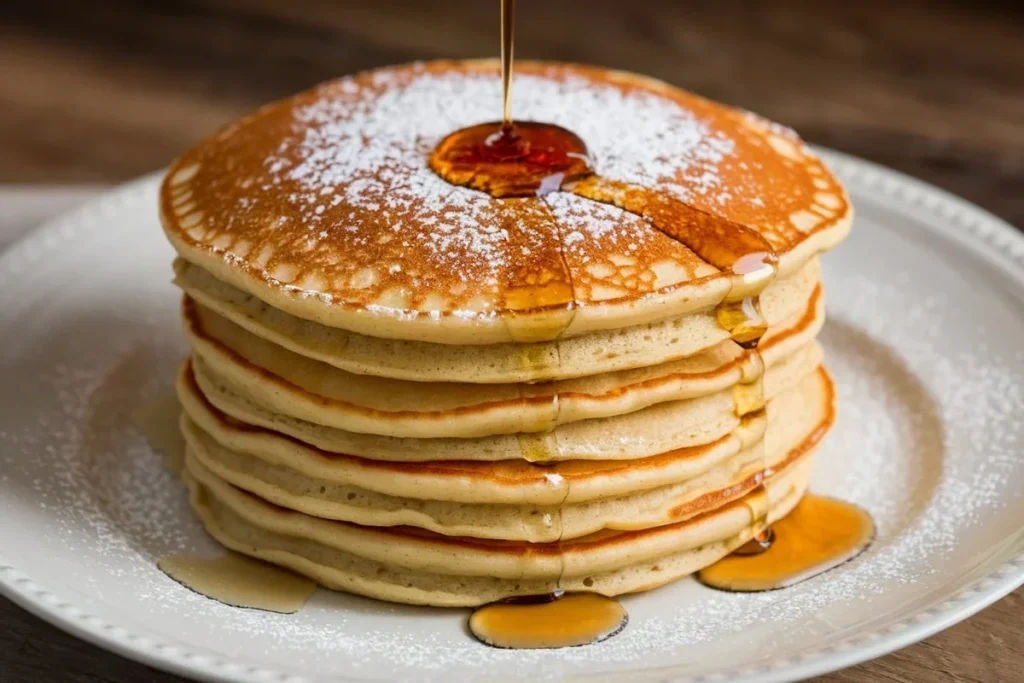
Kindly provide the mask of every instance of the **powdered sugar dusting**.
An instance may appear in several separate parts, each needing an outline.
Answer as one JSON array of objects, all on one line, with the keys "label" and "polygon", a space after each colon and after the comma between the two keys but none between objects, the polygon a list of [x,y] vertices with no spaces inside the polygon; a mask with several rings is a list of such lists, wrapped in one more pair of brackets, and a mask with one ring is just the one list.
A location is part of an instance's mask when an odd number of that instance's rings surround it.
[{"label": "powdered sugar dusting", "polygon": [[[384,88],[373,97],[345,97],[355,91],[353,77],[323,87],[321,99],[294,112],[299,140],[286,139],[281,146],[282,155],[267,159],[268,170],[300,182],[311,193],[304,198],[316,204],[335,187],[360,179],[347,189],[348,200],[375,210],[421,201],[438,208],[453,200],[472,215],[475,205],[490,203],[481,193],[448,185],[425,167],[423,161],[441,138],[455,130],[494,119],[500,108],[499,82],[490,74],[421,72],[410,79],[398,79],[393,72],[377,72],[375,81]],[[683,200],[718,190],[722,184],[715,167],[733,152],[734,142],[674,101],[643,91],[630,92],[575,76],[552,78],[523,74],[516,79],[516,118],[553,123],[573,130],[586,141],[600,174],[635,184],[652,185],[674,180],[680,174],[692,170],[688,185],[675,184],[672,188]],[[298,164],[291,160],[292,150],[299,149]]]},{"label": "powdered sugar dusting", "polygon": [[[18,330],[0,348],[5,381],[0,387],[0,560],[88,614],[211,659],[221,657],[295,674],[296,680],[327,681],[341,677],[458,680],[496,675],[544,680],[596,672],[622,677],[625,670],[678,666],[681,678],[799,658],[829,643],[907,619],[992,565],[1019,531],[1024,508],[1024,461],[1019,457],[1024,407],[1024,327],[1015,293],[1021,282],[962,250],[957,261],[943,257],[953,248],[931,224],[942,219],[896,214],[862,193],[858,230],[825,265],[831,319],[822,338],[840,391],[839,422],[818,456],[815,489],[856,501],[873,513],[880,533],[871,549],[851,563],[791,589],[754,596],[714,593],[688,580],[625,601],[632,622],[622,634],[596,646],[551,652],[509,652],[482,647],[462,631],[465,612],[409,608],[320,591],[298,615],[270,615],[225,607],[183,589],[154,568],[154,558],[169,552],[216,552],[188,511],[184,493],[130,422],[136,407],[167,390],[181,353],[175,294],[164,278],[167,253],[152,215],[152,191],[71,237],[54,231],[36,243],[0,258],[0,289],[11,293],[0,308],[0,329]],[[99,274],[93,257],[131,248],[132,259],[106,259]]]},{"label": "powdered sugar dusting", "polygon": [[[594,201],[554,199],[547,203],[537,198],[499,199],[448,183],[429,169],[429,157],[443,138],[461,129],[495,119],[501,110],[499,73],[495,67],[479,63],[435,62],[376,70],[335,81],[269,106],[184,155],[172,171],[163,197],[172,232],[191,250],[220,255],[234,275],[245,274],[251,292],[268,300],[265,288],[289,295],[276,305],[304,317],[314,310],[355,331],[386,336],[414,327],[420,340],[450,342],[452,330],[469,329],[459,321],[480,321],[481,343],[508,341],[499,324],[531,268],[538,281],[557,276],[571,286],[575,307],[605,306],[614,311],[628,301],[665,295],[667,287],[717,274],[680,242],[658,232],[648,221],[625,216]],[[830,228],[847,213],[847,203],[827,170],[790,134],[743,114],[658,83],[582,66],[526,64],[516,78],[515,118],[562,126],[583,138],[598,175],[686,202],[695,208],[760,231],[781,255],[815,232]],[[427,319],[452,320],[450,328],[421,323]],[[395,325],[393,319],[419,318],[417,325]]]},{"label": "powdered sugar dusting", "polygon": [[657,233],[644,229],[644,220],[615,206],[597,203],[569,193],[554,193],[546,196],[545,200],[556,220],[563,227],[562,244],[566,252],[587,263],[598,256],[590,245],[598,244],[613,249],[614,253],[624,256],[631,256],[657,236]]},{"label": "powdered sugar dusting", "polygon": [[[373,83],[380,88],[368,96],[351,77],[323,87],[318,100],[295,111],[295,131],[265,163],[273,182],[297,181],[305,191],[292,197],[312,208],[305,216],[313,223],[321,221],[323,202],[340,200],[333,188],[344,187],[344,201],[355,209],[349,229],[358,230],[357,209],[380,213],[382,222],[400,230],[404,222],[425,227],[418,236],[437,260],[454,259],[467,252],[481,255],[498,270],[503,267],[508,235],[493,218],[493,200],[479,192],[449,185],[426,166],[425,160],[441,138],[455,130],[493,119],[500,110],[499,82],[491,74],[422,72],[401,79],[392,72],[377,72]],[[592,152],[599,174],[646,186],[659,184],[686,201],[699,194],[728,199],[716,166],[732,153],[734,143],[675,102],[648,92],[626,92],[610,85],[600,85],[580,77],[552,78],[523,74],[516,79],[516,118],[559,124],[580,134]],[[579,202],[575,214],[591,219],[584,224],[597,234],[607,229],[606,208],[592,202]]]}]

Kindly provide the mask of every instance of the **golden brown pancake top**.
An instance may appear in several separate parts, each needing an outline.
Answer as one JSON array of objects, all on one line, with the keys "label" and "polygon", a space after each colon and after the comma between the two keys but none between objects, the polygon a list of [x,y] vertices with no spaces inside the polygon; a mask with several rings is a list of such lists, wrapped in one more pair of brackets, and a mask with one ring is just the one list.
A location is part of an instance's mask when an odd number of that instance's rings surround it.
[{"label": "golden brown pancake top", "polygon": [[[446,183],[427,167],[428,155],[440,139],[460,127],[495,119],[500,110],[500,80],[496,62],[479,62],[435,62],[387,68],[342,78],[266,107],[214,135],[176,160],[161,190],[161,209],[166,231],[184,258],[237,275],[252,293],[266,300],[268,290],[328,308],[344,308],[367,315],[494,320],[514,311],[537,311],[552,302],[573,308],[628,304],[685,286],[717,280],[719,271],[636,215],[560,191],[538,198],[500,199]],[[849,220],[849,204],[839,183],[791,130],[643,77],[590,67],[525,62],[517,66],[514,108],[517,119],[556,123],[582,136],[601,176],[653,188],[707,212],[758,230],[783,257],[813,235]]]}]

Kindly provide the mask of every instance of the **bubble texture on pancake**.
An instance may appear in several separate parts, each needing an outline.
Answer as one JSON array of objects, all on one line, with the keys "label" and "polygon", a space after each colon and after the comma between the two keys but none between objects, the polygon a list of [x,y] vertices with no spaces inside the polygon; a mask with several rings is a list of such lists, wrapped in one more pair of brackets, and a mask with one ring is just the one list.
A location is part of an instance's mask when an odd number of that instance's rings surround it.
[{"label": "bubble texture on pancake", "polygon": [[[501,200],[444,182],[426,167],[427,157],[440,138],[458,128],[492,119],[500,97],[496,62],[436,62],[381,69],[343,78],[270,105],[215,134],[174,162],[161,190],[161,214],[165,232],[181,256],[226,283],[294,316],[370,336],[460,345],[542,340],[670,320],[713,306],[729,294],[732,280],[636,215],[558,191],[542,198]],[[836,244],[849,229],[851,210],[842,186],[792,131],[648,78],[591,67],[523,62],[517,65],[517,116],[558,124],[580,134],[593,156],[597,172],[611,179],[643,185],[760,232],[780,255],[780,277],[792,274],[817,253]]]}]

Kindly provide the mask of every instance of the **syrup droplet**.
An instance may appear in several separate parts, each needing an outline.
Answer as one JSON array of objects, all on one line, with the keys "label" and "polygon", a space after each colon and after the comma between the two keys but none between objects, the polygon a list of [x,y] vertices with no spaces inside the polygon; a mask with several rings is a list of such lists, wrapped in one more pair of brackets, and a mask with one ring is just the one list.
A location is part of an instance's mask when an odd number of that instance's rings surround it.
[{"label": "syrup droplet", "polygon": [[[772,538],[767,548],[757,552],[737,552],[698,572],[697,579],[710,587],[735,592],[754,592],[783,588],[806,580],[853,559],[869,546],[875,535],[875,525],[869,513],[854,504],[824,496],[807,494],[788,515],[773,525]],[[751,550],[749,542],[742,549]]]},{"label": "syrup droplet", "polygon": [[722,328],[729,332],[732,339],[744,349],[751,349],[756,348],[767,329],[767,323],[761,313],[757,296],[753,296],[735,300],[723,301],[715,310],[717,321]]},{"label": "syrup droplet", "polygon": [[224,556],[206,557],[185,555],[168,557],[158,561],[157,567],[171,578],[196,593],[230,606],[251,608],[287,614],[297,612],[316,589],[316,584],[310,580],[274,566],[240,555],[232,553]]},{"label": "syrup droplet", "polygon": [[761,554],[769,549],[774,541],[774,532],[772,528],[767,528],[762,531],[754,535],[752,539],[742,546],[733,551],[733,554],[743,556]]},{"label": "syrup droplet", "polygon": [[[517,437],[521,456],[526,461],[539,465],[552,464],[558,453],[558,446],[551,432],[519,433]],[[559,399],[556,393],[552,398],[556,403]]]},{"label": "syrup droplet", "polygon": [[757,537],[765,532],[767,528],[767,520],[770,509],[770,502],[767,490],[764,484],[764,480],[768,473],[766,449],[762,448],[763,457],[762,466],[762,471],[757,478],[758,488],[746,497],[743,502],[750,512],[752,521],[750,526],[753,536]]},{"label": "syrup droplet", "polygon": [[603,641],[621,632],[629,622],[627,612],[617,600],[594,593],[557,594],[514,598],[480,607],[473,612],[469,620],[470,631],[481,642],[499,648],[528,649],[547,649],[580,646]]},{"label": "syrup droplet", "polygon": [[739,383],[733,386],[734,409],[736,416],[741,417],[752,414],[764,409],[765,405],[765,401],[763,391],[763,383],[760,378],[749,383]]}]

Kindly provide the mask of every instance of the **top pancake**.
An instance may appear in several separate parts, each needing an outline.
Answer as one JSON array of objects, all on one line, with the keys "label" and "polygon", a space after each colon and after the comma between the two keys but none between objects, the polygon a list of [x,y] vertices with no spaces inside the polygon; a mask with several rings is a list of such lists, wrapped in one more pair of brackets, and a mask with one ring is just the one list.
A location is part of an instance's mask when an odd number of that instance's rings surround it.
[{"label": "top pancake", "polygon": [[[730,293],[732,279],[634,214],[559,191],[539,198],[501,199],[446,183],[427,167],[428,156],[439,140],[456,129],[493,119],[500,110],[500,78],[496,61],[427,63],[387,68],[343,78],[261,109],[184,154],[169,171],[161,191],[161,213],[166,234],[183,258],[282,311],[327,325],[377,337],[466,345],[542,340],[665,320],[714,306]],[[601,176],[648,187],[761,233],[780,255],[779,276],[793,273],[812,256],[842,240],[850,226],[851,208],[840,183],[791,131],[743,111],[731,109],[645,77],[583,66],[522,63],[517,64],[514,108],[517,119],[556,123],[582,136]]]}]

